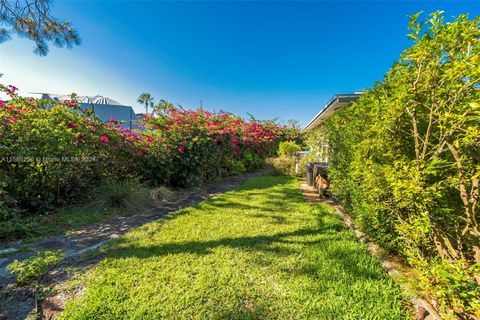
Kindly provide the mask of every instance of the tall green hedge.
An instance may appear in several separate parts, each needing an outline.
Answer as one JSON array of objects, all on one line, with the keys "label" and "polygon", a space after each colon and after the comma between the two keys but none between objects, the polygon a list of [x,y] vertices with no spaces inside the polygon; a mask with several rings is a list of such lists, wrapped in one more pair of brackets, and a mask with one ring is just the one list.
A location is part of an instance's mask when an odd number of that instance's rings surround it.
[{"label": "tall green hedge", "polygon": [[329,171],[334,192],[366,232],[385,247],[406,257],[409,263],[419,271],[422,281],[418,284],[440,303],[440,311],[447,318],[480,316],[480,236],[479,201],[480,151],[480,17],[473,19],[464,14],[447,24],[442,12],[436,12],[420,23],[418,14],[411,17],[409,37],[413,42],[380,82],[361,96],[352,106],[338,112],[324,123],[319,136],[327,139],[331,149],[331,166]]}]

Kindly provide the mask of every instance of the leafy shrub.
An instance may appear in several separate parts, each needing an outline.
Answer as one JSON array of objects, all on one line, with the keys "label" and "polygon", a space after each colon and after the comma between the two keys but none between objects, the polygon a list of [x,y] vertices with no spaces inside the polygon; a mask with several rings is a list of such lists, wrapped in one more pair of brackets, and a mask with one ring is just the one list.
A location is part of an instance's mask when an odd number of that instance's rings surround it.
[{"label": "leafy shrub", "polygon": [[38,283],[47,273],[50,269],[59,263],[62,259],[62,255],[60,251],[41,251],[34,256],[23,261],[16,260],[7,266],[7,269],[12,272],[16,279],[17,283],[21,285],[32,284]]},{"label": "leafy shrub", "polygon": [[404,255],[410,263],[420,271],[425,289],[440,302],[440,312],[447,318],[466,318],[479,317],[480,268],[480,220],[478,214],[479,205],[480,153],[480,92],[479,88],[480,70],[480,16],[470,21],[465,14],[446,24],[441,12],[435,12],[424,22],[418,22],[418,14],[413,16],[410,22],[412,45],[379,83],[365,93],[350,107],[334,114],[316,134],[318,143],[328,143],[331,149],[329,174],[334,192],[366,232],[385,247]]},{"label": "leafy shrub", "polygon": [[274,174],[281,175],[295,175],[295,168],[296,160],[295,153],[301,150],[301,147],[295,143],[290,141],[281,141],[278,146],[278,152],[279,156],[275,158],[270,158],[267,162],[269,166],[273,171]]},{"label": "leafy shrub", "polygon": [[74,99],[59,102],[38,100],[18,96],[16,87],[0,85],[0,89],[11,97],[9,102],[0,101],[0,237],[23,231],[18,218],[30,215],[56,212],[62,206],[97,198],[94,203],[101,207],[127,207],[143,202],[146,191],[138,182],[147,182],[151,185],[175,186],[188,187],[263,167],[266,157],[275,154],[279,143],[287,139],[294,140],[300,137],[297,129],[276,124],[272,121],[245,120],[226,112],[213,113],[203,110],[185,110],[173,107],[161,111],[155,116],[148,116],[144,118],[143,130],[131,130],[120,127],[114,119],[106,123],[102,122],[89,110],[82,110]]},{"label": "leafy shrub", "polygon": [[280,143],[279,146],[278,150],[279,156],[291,157],[295,156],[295,153],[302,150],[300,146],[293,142],[288,141],[284,141]]},{"label": "leafy shrub", "polygon": [[[161,112],[154,116],[146,117],[144,121],[147,128],[155,132],[162,146],[154,147],[150,152],[169,154],[163,161],[162,168],[156,173],[150,169],[150,165],[145,166],[154,181],[160,181],[169,185],[178,186],[190,186],[217,179],[226,176],[260,168],[264,163],[265,157],[275,153],[279,142],[288,138],[292,138],[292,130],[271,121],[262,122],[255,120],[245,121],[239,117],[223,111],[214,113],[203,110],[182,110],[171,107],[168,112]],[[157,159],[147,160],[154,163]]]},{"label": "leafy shrub", "polygon": [[152,138],[146,135],[139,135],[117,126],[113,123],[104,123],[87,111],[83,115],[75,101],[66,101],[45,106],[45,101],[21,98],[14,93],[16,88],[0,86],[13,98],[6,104],[0,101],[4,105],[0,110],[0,154],[2,175],[0,175],[0,200],[5,208],[21,208],[31,212],[48,212],[65,203],[70,203],[88,194],[92,187],[100,184],[103,180],[120,176],[124,177],[135,176],[137,161]]},{"label": "leafy shrub", "polygon": [[295,167],[295,158],[293,157],[278,157],[274,158],[268,158],[267,163],[272,170],[275,175],[294,175]]}]

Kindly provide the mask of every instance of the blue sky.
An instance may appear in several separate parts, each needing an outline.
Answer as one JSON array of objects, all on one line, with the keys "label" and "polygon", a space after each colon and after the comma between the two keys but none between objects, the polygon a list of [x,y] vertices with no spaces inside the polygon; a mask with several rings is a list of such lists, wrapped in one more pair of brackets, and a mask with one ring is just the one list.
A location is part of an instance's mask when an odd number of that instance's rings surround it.
[{"label": "blue sky", "polygon": [[141,92],[150,92],[157,100],[164,98],[187,107],[197,107],[202,102],[207,109],[223,109],[245,116],[248,112],[261,119],[277,118],[281,120],[298,119],[304,126],[334,94],[360,91],[380,80],[402,51],[410,45],[406,36],[408,15],[421,10],[428,12],[444,10],[448,18],[464,12],[480,16],[480,5],[474,1],[463,2],[403,1],[351,1],[268,2],[234,1],[200,2],[122,1],[58,1],[54,2],[53,12],[56,16],[70,20],[80,33],[83,45],[70,50],[52,47],[48,57],[38,57],[33,54],[33,43],[17,38],[0,46],[0,73],[4,73],[1,82],[16,84],[24,95],[30,92],[75,93],[86,95],[100,94],[133,106],[139,112],[143,110],[135,101]]}]

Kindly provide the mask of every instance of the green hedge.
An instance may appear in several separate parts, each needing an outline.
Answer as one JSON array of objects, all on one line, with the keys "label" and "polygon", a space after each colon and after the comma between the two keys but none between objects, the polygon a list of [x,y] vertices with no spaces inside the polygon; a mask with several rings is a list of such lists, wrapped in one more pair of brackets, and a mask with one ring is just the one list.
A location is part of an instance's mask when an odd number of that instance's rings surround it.
[{"label": "green hedge", "polygon": [[421,281],[417,284],[439,302],[441,313],[447,318],[480,316],[480,250],[479,189],[480,167],[480,17],[470,20],[465,14],[446,24],[442,12],[436,12],[423,22],[418,21],[418,14],[411,17],[409,37],[414,44],[402,53],[400,58],[382,80],[364,94],[350,107],[340,111],[326,121],[318,136],[329,141],[331,164],[329,171],[333,191],[365,231],[386,248],[405,256],[410,264],[420,271]]}]

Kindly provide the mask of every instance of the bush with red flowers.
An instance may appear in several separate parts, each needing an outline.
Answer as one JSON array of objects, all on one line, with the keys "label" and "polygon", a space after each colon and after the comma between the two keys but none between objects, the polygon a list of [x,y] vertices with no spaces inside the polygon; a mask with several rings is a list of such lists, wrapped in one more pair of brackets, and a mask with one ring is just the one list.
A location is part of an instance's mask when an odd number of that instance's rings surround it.
[{"label": "bush with red flowers", "polygon": [[74,101],[66,101],[47,105],[45,101],[19,97],[15,92],[17,88],[0,86],[11,97],[10,101],[1,103],[0,116],[0,169],[3,173],[0,177],[0,199],[1,213],[0,220],[4,220],[15,211],[9,210],[7,215],[7,208],[30,212],[42,212],[50,210],[66,202],[74,201],[83,195],[94,186],[109,178],[136,176],[138,161],[150,142],[146,135],[138,136],[111,123],[103,123],[92,114],[84,114]]},{"label": "bush with red flowers", "polygon": [[[165,182],[172,185],[183,186],[195,185],[203,182],[217,179],[221,177],[256,169],[263,166],[266,157],[275,153],[279,142],[293,136],[298,137],[298,131],[288,132],[286,127],[278,125],[271,121],[261,122],[254,120],[246,121],[239,117],[223,111],[215,113],[201,109],[195,110],[184,110],[173,108],[168,112],[158,114],[144,118],[145,126],[154,132],[164,146],[169,146],[169,165],[170,175],[166,175],[161,169],[157,172],[149,172],[148,176],[152,179]],[[145,166],[148,171],[156,165],[152,164]],[[151,161],[155,161],[155,157],[152,157]]]},{"label": "bush with red flowers", "polygon": [[81,201],[97,186],[108,180],[135,178],[157,185],[192,186],[227,176],[259,168],[263,165],[266,157],[276,152],[279,141],[298,138],[297,130],[288,129],[273,122],[245,121],[241,118],[225,112],[212,113],[204,110],[182,110],[173,108],[166,114],[149,115],[144,118],[144,130],[133,131],[120,127],[113,117],[106,123],[102,122],[90,111],[82,110],[74,99],[58,102],[19,97],[15,87],[0,85],[0,89],[10,97],[9,101],[0,101],[0,199],[0,233],[8,232],[9,224],[16,216],[55,210],[63,204]]}]

